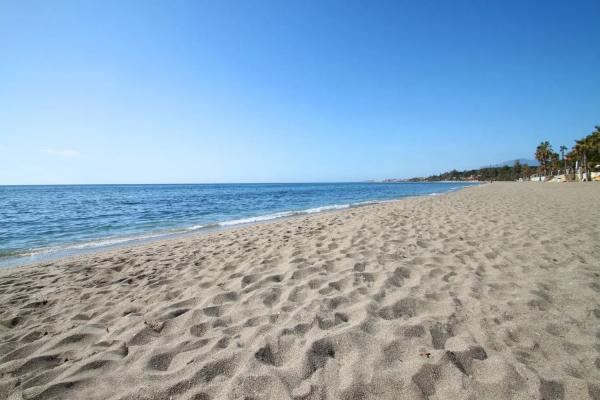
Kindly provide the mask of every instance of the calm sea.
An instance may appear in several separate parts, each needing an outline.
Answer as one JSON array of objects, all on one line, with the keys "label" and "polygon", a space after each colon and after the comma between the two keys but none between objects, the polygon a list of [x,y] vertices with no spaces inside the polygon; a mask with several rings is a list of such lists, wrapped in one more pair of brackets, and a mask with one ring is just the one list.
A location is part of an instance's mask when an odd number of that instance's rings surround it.
[{"label": "calm sea", "polygon": [[351,207],[410,196],[431,195],[456,190],[470,184],[462,183],[327,183],[307,184],[200,184],[178,185],[76,185],[54,186],[0,186],[0,266],[16,265],[119,245],[193,231],[201,231],[298,215]]}]

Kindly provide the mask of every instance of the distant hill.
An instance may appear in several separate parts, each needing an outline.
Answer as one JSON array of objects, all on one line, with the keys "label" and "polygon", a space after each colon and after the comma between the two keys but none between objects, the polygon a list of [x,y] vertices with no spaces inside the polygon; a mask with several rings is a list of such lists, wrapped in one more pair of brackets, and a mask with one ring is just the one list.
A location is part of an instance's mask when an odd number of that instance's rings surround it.
[{"label": "distant hill", "polygon": [[537,167],[539,163],[535,160],[531,159],[520,158],[522,159],[516,159],[502,162],[497,164],[485,166],[481,168],[498,168],[506,166],[512,167],[515,163],[517,161],[519,161],[522,165],[526,164],[530,167]]}]

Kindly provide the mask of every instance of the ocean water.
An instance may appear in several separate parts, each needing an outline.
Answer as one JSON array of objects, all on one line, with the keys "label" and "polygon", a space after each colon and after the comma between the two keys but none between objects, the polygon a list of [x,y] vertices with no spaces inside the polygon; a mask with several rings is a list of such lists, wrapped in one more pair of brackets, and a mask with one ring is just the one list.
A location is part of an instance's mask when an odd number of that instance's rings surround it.
[{"label": "ocean water", "polygon": [[189,232],[208,230],[299,215],[352,207],[410,196],[431,195],[456,190],[470,184],[464,183],[306,183],[302,184],[203,184],[169,185],[75,185],[53,186],[0,186],[0,266],[17,265],[107,247]]}]

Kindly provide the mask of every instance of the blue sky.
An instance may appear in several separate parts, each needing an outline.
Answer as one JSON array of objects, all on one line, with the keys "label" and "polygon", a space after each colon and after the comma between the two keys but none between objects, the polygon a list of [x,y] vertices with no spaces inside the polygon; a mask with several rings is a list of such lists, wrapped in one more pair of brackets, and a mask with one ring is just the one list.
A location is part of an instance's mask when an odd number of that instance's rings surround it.
[{"label": "blue sky", "polygon": [[0,2],[0,184],[77,183],[248,182],[341,181],[420,176],[454,168],[464,169],[521,157],[531,158],[536,145],[543,139],[568,146],[600,124],[600,2],[452,1],[260,1],[148,1]]}]

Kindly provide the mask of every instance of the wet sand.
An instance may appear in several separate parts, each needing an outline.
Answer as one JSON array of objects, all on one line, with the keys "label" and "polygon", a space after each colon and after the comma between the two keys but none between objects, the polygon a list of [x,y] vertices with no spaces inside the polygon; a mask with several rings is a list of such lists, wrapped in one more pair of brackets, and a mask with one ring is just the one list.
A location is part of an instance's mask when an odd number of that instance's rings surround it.
[{"label": "wet sand", "polygon": [[276,222],[194,237],[172,239],[135,247],[0,271],[0,398],[17,399],[485,399],[600,399],[600,184],[496,183],[440,196],[423,197]]}]

